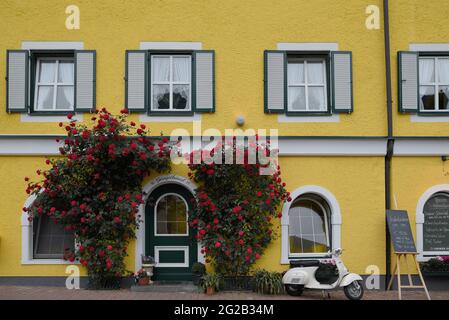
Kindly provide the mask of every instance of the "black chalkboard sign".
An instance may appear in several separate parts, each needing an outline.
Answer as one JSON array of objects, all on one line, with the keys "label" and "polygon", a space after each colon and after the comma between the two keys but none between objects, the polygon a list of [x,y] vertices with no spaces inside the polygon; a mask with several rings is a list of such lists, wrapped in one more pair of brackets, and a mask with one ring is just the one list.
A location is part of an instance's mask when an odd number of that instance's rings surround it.
[{"label": "black chalkboard sign", "polygon": [[387,221],[389,230],[395,253],[416,253],[416,249],[410,225],[407,211],[399,210],[387,210]]}]

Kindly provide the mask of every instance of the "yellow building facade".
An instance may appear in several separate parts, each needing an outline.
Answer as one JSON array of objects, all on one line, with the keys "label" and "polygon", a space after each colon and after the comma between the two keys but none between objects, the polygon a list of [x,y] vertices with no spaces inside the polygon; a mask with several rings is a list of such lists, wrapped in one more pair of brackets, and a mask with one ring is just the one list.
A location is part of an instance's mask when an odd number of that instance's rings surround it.
[{"label": "yellow building facade", "polygon": [[[33,200],[25,192],[24,176],[33,176],[47,158],[58,155],[57,137],[65,134],[57,124],[67,121],[66,113],[74,113],[78,122],[89,123],[92,109],[106,107],[114,114],[126,106],[131,111],[130,120],[148,125],[153,135],[170,135],[180,129],[190,137],[212,135],[206,130],[253,129],[277,130],[282,173],[294,201],[284,206],[277,237],[257,263],[257,267],[279,271],[287,270],[290,260],[325,257],[317,248],[322,244],[328,249],[344,247],[343,259],[351,271],[365,275],[375,271],[385,276],[388,267],[385,216],[386,207],[407,210],[421,260],[449,253],[449,230],[444,224],[449,217],[449,166],[442,157],[449,154],[449,62],[449,36],[445,14],[449,9],[449,3],[435,0],[397,0],[389,4],[389,35],[391,67],[392,109],[389,123],[383,1],[346,0],[226,1],[205,0],[193,1],[164,0],[160,1],[21,1],[5,0],[0,6],[0,74],[7,76],[6,85],[0,86],[0,97],[6,107],[0,110],[0,221],[0,281],[19,282],[26,277],[49,279],[66,276],[67,263],[53,254],[39,254],[37,231],[21,210]],[[193,194],[195,187],[188,179],[186,165],[174,165],[170,175],[148,178],[142,188],[150,194],[162,186],[181,186]],[[140,256],[149,252],[162,258],[164,248],[152,248],[152,241],[140,230],[126,260],[130,270],[140,268]],[[440,226],[427,226],[426,216],[434,214],[438,210]],[[199,249],[194,260],[203,261]],[[151,220],[145,219],[143,230]]]}]

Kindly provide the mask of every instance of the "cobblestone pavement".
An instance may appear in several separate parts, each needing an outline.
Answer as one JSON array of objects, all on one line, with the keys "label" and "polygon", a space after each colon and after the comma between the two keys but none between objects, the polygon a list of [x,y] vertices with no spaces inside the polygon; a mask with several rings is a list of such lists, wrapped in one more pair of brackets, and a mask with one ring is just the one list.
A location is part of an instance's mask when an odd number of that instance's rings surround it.
[{"label": "cobblestone pavement", "polygon": [[[107,291],[95,291],[82,289],[78,290],[68,290],[62,287],[13,286],[5,285],[0,285],[0,300],[40,299],[47,300],[93,300],[97,299],[128,300],[201,300],[205,299],[212,300],[313,300],[319,300],[323,299],[321,292],[313,291],[306,291],[302,297],[293,297],[286,295],[271,296],[267,295],[262,295],[250,292],[221,292],[211,296],[200,293],[186,293],[180,292],[176,293],[160,292],[132,292],[127,289]],[[398,300],[397,291],[365,291],[364,300]],[[403,300],[409,300],[413,299],[422,300],[426,299],[424,292],[420,291],[403,292]],[[449,291],[434,291],[430,293],[432,300],[449,300]],[[346,300],[343,290],[331,292],[331,300]]]}]

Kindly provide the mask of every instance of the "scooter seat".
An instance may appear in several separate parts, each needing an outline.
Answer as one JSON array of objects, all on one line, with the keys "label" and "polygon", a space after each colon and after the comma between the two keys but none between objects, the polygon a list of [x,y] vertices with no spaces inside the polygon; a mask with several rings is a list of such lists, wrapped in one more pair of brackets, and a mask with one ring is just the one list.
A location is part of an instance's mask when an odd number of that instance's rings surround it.
[{"label": "scooter seat", "polygon": [[318,260],[291,260],[290,263],[291,268],[302,267],[311,267],[320,266],[320,261]]}]

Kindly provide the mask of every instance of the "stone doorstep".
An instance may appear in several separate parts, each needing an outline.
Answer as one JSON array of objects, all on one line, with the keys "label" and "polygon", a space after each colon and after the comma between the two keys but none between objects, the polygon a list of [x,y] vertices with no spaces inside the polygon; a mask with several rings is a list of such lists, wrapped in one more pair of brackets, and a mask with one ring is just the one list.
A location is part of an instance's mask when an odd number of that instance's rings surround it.
[{"label": "stone doorstep", "polygon": [[183,292],[188,293],[197,293],[201,290],[191,282],[185,281],[187,282],[161,282],[155,281],[154,283],[146,286],[133,285],[130,289],[133,292],[175,292],[179,293]]}]

